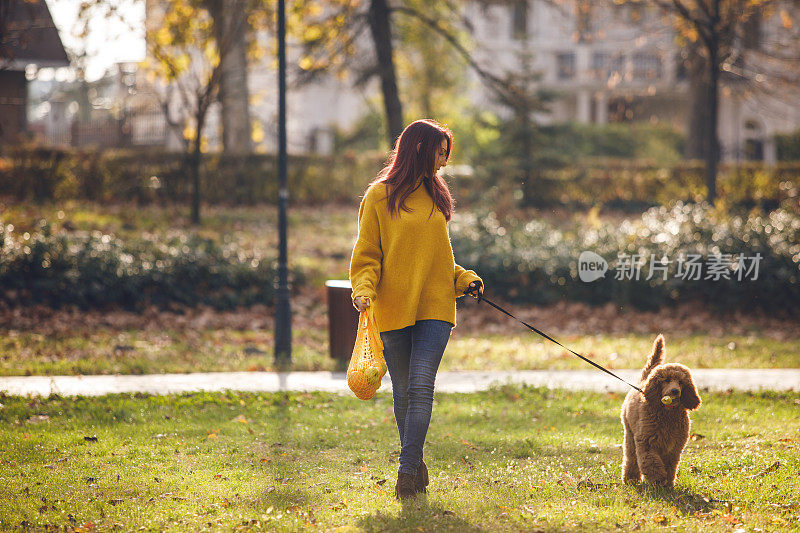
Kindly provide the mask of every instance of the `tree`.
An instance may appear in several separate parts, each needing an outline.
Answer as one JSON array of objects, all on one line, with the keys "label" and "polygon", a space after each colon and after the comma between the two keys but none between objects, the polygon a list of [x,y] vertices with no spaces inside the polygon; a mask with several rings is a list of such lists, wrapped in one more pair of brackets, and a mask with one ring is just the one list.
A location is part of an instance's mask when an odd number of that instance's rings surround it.
[{"label": "tree", "polygon": [[[203,134],[209,109],[217,97],[222,70],[220,58],[227,51],[228,41],[218,41],[210,13],[201,0],[164,0],[164,17],[158,26],[148,31],[147,42],[151,62],[145,63],[154,78],[177,88],[180,118],[180,122],[185,124],[183,135],[187,152],[193,193],[191,219],[194,224],[200,224],[200,170],[201,154],[205,150]],[[168,117],[171,102],[164,100],[163,105]]]},{"label": "tree", "polygon": [[229,43],[220,59],[220,78],[219,97],[221,105],[223,148],[226,153],[237,154],[247,154],[252,152],[247,66],[247,58],[248,12],[261,6],[253,6],[250,0],[204,0],[212,17],[216,41]]},{"label": "tree", "polygon": [[[370,0],[365,10],[358,0],[318,0],[317,4],[310,2],[297,2],[294,9],[296,21],[293,32],[301,38],[305,52],[298,65],[302,69],[301,81],[310,81],[320,74],[333,71],[340,75],[353,75],[355,85],[362,85],[377,75],[380,81],[387,124],[387,139],[391,147],[403,128],[402,105],[397,82],[397,66],[393,43],[399,39],[397,17],[403,17],[441,39],[455,55],[461,58],[495,94],[513,97],[520,89],[512,84],[512,77],[493,74],[476,61],[465,43],[465,35],[469,35],[469,23],[462,15],[459,6],[447,0],[436,0],[424,4],[416,0],[400,0],[391,4],[384,0]],[[361,38],[368,29],[372,40],[369,49],[375,57],[364,57]]]},{"label": "tree", "polygon": [[[720,154],[718,128],[720,85],[723,77],[738,70],[738,77],[743,81],[765,82],[767,77],[762,68],[780,62],[784,68],[772,69],[769,77],[790,83],[797,81],[796,47],[793,56],[782,49],[764,45],[757,36],[753,41],[752,34],[754,25],[778,12],[783,21],[781,26],[790,31],[793,25],[791,10],[780,6],[789,6],[788,2],[777,0],[632,0],[632,3],[651,2],[670,18],[679,40],[687,51],[688,64],[693,94],[691,137],[702,138],[701,146],[705,161],[705,181],[709,203],[715,203],[718,165]],[[737,67],[737,63],[743,65],[748,54],[770,59],[774,61],[750,61],[746,69]]]},{"label": "tree", "polygon": [[[218,93],[221,114],[223,150],[228,153],[245,154],[252,152],[247,65],[249,56],[261,55],[261,51],[256,44],[250,26],[251,21],[262,25],[271,23],[270,16],[254,16],[269,10],[273,0],[187,0],[179,2],[164,0],[152,2],[141,0],[81,0],[78,19],[80,36],[86,39],[90,32],[90,21],[97,17],[112,18],[126,22],[124,17],[125,9],[137,4],[154,12],[158,10],[167,15],[174,9],[180,9],[182,21],[197,17],[211,22],[210,36],[217,43],[226,42],[221,58]],[[166,119],[171,127],[178,127],[165,112]],[[154,35],[157,28],[150,28],[148,39]]]}]

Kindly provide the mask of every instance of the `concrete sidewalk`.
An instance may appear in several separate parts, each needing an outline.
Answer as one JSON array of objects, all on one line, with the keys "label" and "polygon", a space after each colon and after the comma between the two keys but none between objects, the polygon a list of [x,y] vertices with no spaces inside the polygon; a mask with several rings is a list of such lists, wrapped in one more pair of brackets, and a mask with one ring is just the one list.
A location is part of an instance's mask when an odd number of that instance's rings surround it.
[{"label": "concrete sidewalk", "polygon": [[[35,395],[96,396],[115,393],[132,393],[169,394],[197,391],[219,391],[228,390],[273,392],[282,391],[324,391],[349,394],[345,372],[223,372],[182,374],[64,376],[0,377],[0,390],[11,395]],[[469,371],[439,372],[435,387],[438,392],[468,393],[483,390],[495,385],[510,384],[526,384],[531,386],[577,390],[625,392],[629,387],[623,383],[598,371],[590,370],[534,370],[489,372]],[[730,389],[741,391],[772,390],[800,390],[800,369],[694,369],[693,373],[696,385],[701,390],[722,391]],[[641,370],[614,370],[619,376],[635,384]],[[380,391],[391,390],[391,385],[386,375]]]}]

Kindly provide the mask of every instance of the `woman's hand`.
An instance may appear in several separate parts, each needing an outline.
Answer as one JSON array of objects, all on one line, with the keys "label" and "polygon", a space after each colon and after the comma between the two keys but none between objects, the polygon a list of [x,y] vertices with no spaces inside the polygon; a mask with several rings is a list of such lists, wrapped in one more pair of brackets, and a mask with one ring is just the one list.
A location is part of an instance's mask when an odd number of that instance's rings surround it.
[{"label": "woman's hand", "polygon": [[476,299],[480,299],[483,294],[483,290],[482,281],[477,280],[470,283],[466,291],[466,295],[467,294],[476,298]]},{"label": "woman's hand", "polygon": [[369,299],[364,297],[354,297],[354,304],[356,308],[357,308],[359,312],[364,312],[370,307],[371,303]]}]

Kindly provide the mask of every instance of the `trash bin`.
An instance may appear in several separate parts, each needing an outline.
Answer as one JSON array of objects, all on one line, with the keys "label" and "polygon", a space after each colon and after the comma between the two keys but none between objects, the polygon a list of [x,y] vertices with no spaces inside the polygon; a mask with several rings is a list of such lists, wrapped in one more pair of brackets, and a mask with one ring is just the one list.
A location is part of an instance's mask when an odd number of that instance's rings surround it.
[{"label": "trash bin", "polygon": [[351,292],[351,285],[349,280],[329,280],[325,283],[327,290],[329,329],[329,336],[330,356],[336,360],[349,361],[354,347],[358,328],[359,314],[352,303]]}]

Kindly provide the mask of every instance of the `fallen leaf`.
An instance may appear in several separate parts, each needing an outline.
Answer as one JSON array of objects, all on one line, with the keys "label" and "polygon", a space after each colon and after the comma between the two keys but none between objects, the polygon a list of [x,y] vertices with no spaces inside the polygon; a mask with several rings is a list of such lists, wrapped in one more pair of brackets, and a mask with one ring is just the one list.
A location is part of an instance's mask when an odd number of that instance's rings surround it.
[{"label": "fallen leaf", "polygon": [[474,449],[472,450],[476,450],[478,449],[477,446],[462,438],[461,441],[461,443],[466,447]]},{"label": "fallen leaf", "polygon": [[740,522],[741,520],[733,515],[729,513],[724,515],[720,518],[725,521],[731,524],[736,524]]},{"label": "fallen leaf", "polygon": [[776,470],[781,466],[779,461],[776,461],[770,465],[770,466],[758,473],[747,477],[747,479],[753,479],[765,476],[766,474]]}]

